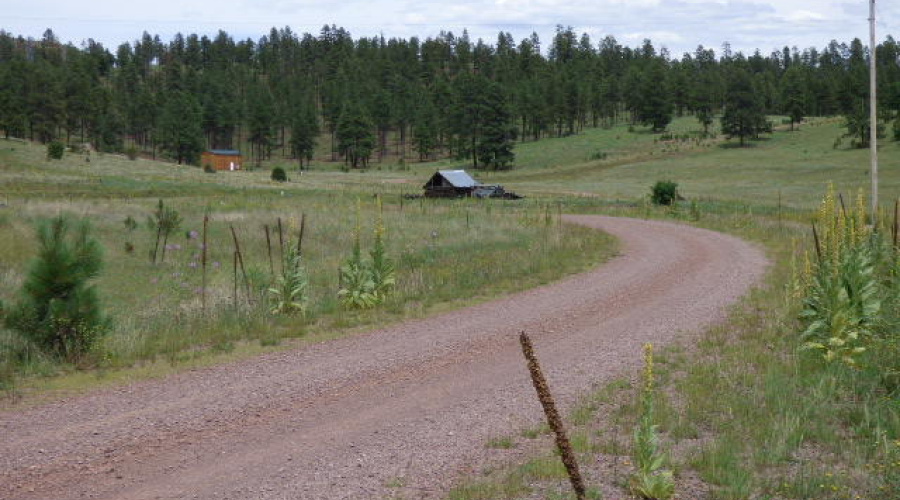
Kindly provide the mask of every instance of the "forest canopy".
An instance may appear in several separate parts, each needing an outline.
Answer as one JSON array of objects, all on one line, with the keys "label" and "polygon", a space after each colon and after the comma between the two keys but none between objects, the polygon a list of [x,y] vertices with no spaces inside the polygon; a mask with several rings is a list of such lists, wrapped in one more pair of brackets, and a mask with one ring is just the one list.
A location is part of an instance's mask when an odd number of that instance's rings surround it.
[{"label": "forest canopy", "polygon": [[[868,51],[857,38],[847,43],[833,41],[822,49],[785,47],[769,54],[732,52],[726,43],[719,52],[702,46],[677,58],[647,40],[639,47],[623,46],[611,35],[597,41],[560,25],[546,48],[536,34],[516,42],[509,33],[500,32],[493,44],[445,31],[433,38],[354,38],[343,28],[324,26],[318,35],[274,28],[258,40],[236,40],[223,30],[213,37],[178,34],[166,42],[149,33],[112,51],[91,39],[79,46],[64,44],[48,29],[39,41],[0,31],[0,131],[8,137],[91,145],[101,151],[131,151],[196,164],[206,148],[241,148],[257,162],[278,154],[309,163],[317,140],[330,141],[331,159],[361,168],[389,154],[425,160],[447,157],[467,159],[477,168],[504,169],[514,165],[513,142],[574,134],[587,127],[605,126],[623,120],[662,132],[674,116],[695,115],[706,131],[715,116],[723,115],[723,131],[742,140],[765,130],[765,115],[779,114],[789,117],[792,127],[806,116],[866,116],[868,93]],[[900,48],[891,36],[878,46],[880,118],[887,121],[900,110]]]}]

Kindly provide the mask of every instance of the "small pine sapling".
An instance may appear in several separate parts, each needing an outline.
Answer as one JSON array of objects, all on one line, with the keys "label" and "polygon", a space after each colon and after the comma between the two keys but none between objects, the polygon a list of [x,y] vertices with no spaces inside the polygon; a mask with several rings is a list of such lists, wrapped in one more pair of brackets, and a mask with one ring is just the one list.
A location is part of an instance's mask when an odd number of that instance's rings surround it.
[{"label": "small pine sapling", "polygon": [[172,232],[177,231],[181,224],[182,219],[178,212],[173,208],[165,206],[163,200],[159,199],[157,209],[148,220],[148,226],[152,229],[156,229],[156,239],[154,248],[150,253],[152,264],[156,263],[161,239],[163,251],[160,259],[160,263],[164,261],[168,238]]},{"label": "small pine sapling", "polygon": [[99,298],[91,281],[98,276],[102,266],[102,252],[99,243],[91,237],[89,224],[85,220],[77,227],[74,234],[70,234],[70,224],[67,218],[60,216],[40,225],[38,229],[39,253],[32,263],[22,289],[22,300],[5,318],[8,327],[20,332],[47,352],[73,362],[81,361],[84,355],[90,352],[99,338],[108,328],[108,321],[102,313]]}]

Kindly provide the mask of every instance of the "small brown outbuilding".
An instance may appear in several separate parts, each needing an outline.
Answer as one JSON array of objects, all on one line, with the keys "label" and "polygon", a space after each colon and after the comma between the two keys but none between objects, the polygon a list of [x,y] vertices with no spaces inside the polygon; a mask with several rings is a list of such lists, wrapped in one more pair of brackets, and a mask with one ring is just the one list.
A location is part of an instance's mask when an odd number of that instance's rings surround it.
[{"label": "small brown outbuilding", "polygon": [[208,165],[217,170],[224,170],[228,171],[241,170],[243,161],[239,150],[213,149],[202,153],[201,158],[201,164],[204,168]]}]

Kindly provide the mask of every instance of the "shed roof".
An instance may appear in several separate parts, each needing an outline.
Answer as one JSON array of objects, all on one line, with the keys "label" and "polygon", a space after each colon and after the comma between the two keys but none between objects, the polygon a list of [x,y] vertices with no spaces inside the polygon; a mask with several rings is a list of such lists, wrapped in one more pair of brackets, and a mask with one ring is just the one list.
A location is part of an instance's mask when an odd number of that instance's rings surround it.
[{"label": "shed roof", "polygon": [[217,155],[238,156],[241,154],[239,150],[223,149],[212,149],[206,152]]},{"label": "shed roof", "polygon": [[459,188],[471,188],[480,184],[475,180],[464,170],[439,170],[434,176],[441,176],[454,187]]}]

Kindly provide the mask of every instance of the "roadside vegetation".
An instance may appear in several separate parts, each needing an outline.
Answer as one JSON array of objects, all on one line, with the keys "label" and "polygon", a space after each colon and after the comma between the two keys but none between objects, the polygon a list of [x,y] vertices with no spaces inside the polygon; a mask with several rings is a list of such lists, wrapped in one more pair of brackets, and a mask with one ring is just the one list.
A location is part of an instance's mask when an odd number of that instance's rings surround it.
[{"label": "roadside vegetation", "polygon": [[[848,499],[891,498],[900,488],[900,406],[897,327],[897,258],[893,206],[885,206],[873,232],[863,182],[853,172],[864,172],[865,156],[832,147],[835,123],[824,122],[818,127],[806,126],[805,145],[795,132],[777,133],[741,161],[749,168],[761,168],[773,158],[783,159],[784,167],[765,166],[768,176],[753,177],[769,193],[785,184],[780,206],[772,193],[751,201],[740,191],[722,189],[715,162],[733,151],[721,149],[702,154],[675,155],[619,169],[627,178],[658,174],[658,163],[667,162],[666,176],[644,178],[645,202],[607,201],[603,208],[583,199],[582,206],[608,214],[676,220],[734,234],[765,246],[772,265],[765,282],[734,307],[727,321],[706,331],[697,344],[678,344],[658,349],[654,358],[653,423],[657,427],[661,469],[672,468],[677,498],[746,499]],[[591,498],[665,498],[668,494],[642,495],[635,483],[646,463],[646,441],[636,440],[636,432],[648,429],[646,387],[636,375],[611,381],[570,410],[567,422]],[[544,428],[493,438],[505,446],[489,448],[499,464],[459,482],[447,497],[455,500],[515,498],[573,498],[562,465]],[[688,198],[668,206],[650,203],[652,180],[676,179]],[[829,175],[816,184],[797,180],[814,164],[826,163]],[[892,201],[899,192],[890,179],[881,191]],[[797,147],[808,148],[809,154],[796,155]],[[828,183],[831,176],[844,183]]]}]

